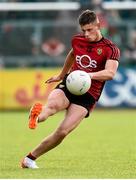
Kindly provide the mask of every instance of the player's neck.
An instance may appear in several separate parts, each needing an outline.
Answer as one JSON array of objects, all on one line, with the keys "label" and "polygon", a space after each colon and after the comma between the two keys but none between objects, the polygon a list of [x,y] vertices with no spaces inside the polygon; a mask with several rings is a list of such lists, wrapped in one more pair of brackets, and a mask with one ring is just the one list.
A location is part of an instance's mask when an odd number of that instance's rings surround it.
[{"label": "player's neck", "polygon": [[99,33],[98,36],[97,35],[95,42],[96,40],[96,42],[101,40],[103,36],[101,35],[103,34]]}]

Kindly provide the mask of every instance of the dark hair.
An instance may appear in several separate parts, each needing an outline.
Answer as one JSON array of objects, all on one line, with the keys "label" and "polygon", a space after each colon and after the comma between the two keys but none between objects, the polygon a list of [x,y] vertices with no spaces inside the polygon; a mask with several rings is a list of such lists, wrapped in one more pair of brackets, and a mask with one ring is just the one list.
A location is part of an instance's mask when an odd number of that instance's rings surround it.
[{"label": "dark hair", "polygon": [[92,23],[96,21],[97,19],[97,17],[94,11],[88,10],[84,10],[86,11],[83,11],[79,17],[79,19],[78,20],[80,25],[84,25]]}]

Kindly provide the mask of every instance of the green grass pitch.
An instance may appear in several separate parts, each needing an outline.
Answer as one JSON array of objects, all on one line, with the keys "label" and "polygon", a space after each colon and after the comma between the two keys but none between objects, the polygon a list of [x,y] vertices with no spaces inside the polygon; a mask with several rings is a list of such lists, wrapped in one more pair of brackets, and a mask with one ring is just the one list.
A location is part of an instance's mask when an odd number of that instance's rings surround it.
[{"label": "green grass pitch", "polygon": [[45,122],[40,124],[36,130],[28,130],[27,124],[28,112],[1,112],[0,115],[0,178],[7,178],[5,179],[16,178],[38,179],[51,178],[55,179],[58,178],[79,178],[77,179],[86,178],[136,178],[136,110],[94,110],[91,116],[83,121],[78,128],[68,135],[61,145],[37,159],[37,164],[40,168],[35,170],[29,169],[21,169],[19,165],[20,160],[41,141],[41,140],[55,129],[64,116],[64,112],[59,113],[51,117]]}]

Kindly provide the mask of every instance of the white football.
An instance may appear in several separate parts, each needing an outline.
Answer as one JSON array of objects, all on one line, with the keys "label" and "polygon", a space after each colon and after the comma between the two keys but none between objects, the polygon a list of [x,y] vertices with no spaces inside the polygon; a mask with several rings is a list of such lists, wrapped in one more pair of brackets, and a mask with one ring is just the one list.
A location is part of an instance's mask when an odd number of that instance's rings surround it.
[{"label": "white football", "polygon": [[66,86],[67,88],[72,94],[77,95],[82,95],[84,94],[90,89],[91,85],[91,79],[89,75],[89,74],[84,71],[78,70],[76,70],[72,72],[67,76],[66,82]]}]

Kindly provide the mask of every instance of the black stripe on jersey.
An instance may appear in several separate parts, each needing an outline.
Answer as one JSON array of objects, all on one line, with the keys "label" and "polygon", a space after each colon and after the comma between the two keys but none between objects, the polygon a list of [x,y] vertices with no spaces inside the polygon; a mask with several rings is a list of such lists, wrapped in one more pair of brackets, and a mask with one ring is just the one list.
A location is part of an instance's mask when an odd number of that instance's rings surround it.
[{"label": "black stripe on jersey", "polygon": [[116,58],[119,57],[119,51],[117,47],[114,47],[114,52],[115,50],[114,55],[114,59],[118,59]]},{"label": "black stripe on jersey", "polygon": [[113,48],[109,45],[109,41],[105,39],[103,39],[103,42],[111,48],[112,52],[111,57],[113,56]]},{"label": "black stripe on jersey", "polygon": [[120,60],[118,59],[117,58],[117,57],[119,54],[118,50],[116,46],[115,47],[111,44],[109,43],[111,42],[106,39],[103,39],[103,42],[107,44],[105,45],[107,45],[111,48],[112,52],[110,59],[111,57],[111,59]]},{"label": "black stripe on jersey", "polygon": [[115,48],[110,44],[108,40],[104,39],[104,42],[112,49],[112,53],[110,58],[112,59],[116,58],[114,57],[115,55]]},{"label": "black stripe on jersey", "polygon": [[110,57],[114,59],[115,59],[117,54],[117,51],[115,47],[111,46],[113,49],[113,57]]},{"label": "black stripe on jersey", "polygon": [[[113,45],[111,44],[108,43],[109,47],[111,47],[113,51],[113,53],[111,57],[112,59],[119,60],[117,57],[119,56],[119,51],[117,47],[115,46],[113,46],[114,44]],[[105,39],[107,43],[108,42],[109,41]]]},{"label": "black stripe on jersey", "polygon": [[118,57],[118,52],[117,48],[111,45],[111,46],[113,49],[113,57],[110,58],[116,59],[117,55]]}]

